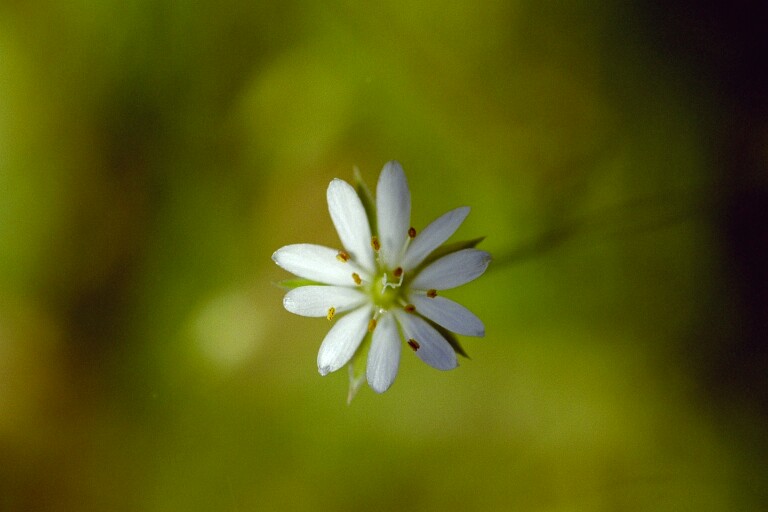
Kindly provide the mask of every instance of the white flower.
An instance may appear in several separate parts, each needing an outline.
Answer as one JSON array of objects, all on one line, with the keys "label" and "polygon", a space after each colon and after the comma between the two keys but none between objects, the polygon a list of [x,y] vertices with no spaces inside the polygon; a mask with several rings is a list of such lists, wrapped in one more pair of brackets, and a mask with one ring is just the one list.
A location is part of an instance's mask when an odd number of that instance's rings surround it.
[{"label": "white flower", "polygon": [[[434,221],[419,234],[410,225],[410,193],[401,165],[394,160],[384,166],[377,183],[375,213],[372,202],[364,187],[359,196],[354,187],[343,180],[334,179],[327,188],[327,199],[330,214],[344,250],[309,244],[288,245],[276,251],[272,258],[282,268],[313,283],[294,288],[285,295],[283,303],[288,312],[311,317],[324,317],[335,322],[323,341],[317,359],[320,375],[326,375],[365,355],[363,347],[367,348],[367,382],[377,392],[382,393],[391,386],[397,374],[403,341],[428,365],[441,370],[453,369],[458,365],[456,351],[463,352],[451,332],[469,336],[484,336],[484,326],[480,319],[463,306],[442,296],[442,292],[476,279],[485,271],[491,259],[490,253],[473,248],[481,239],[438,249],[458,228],[470,212],[468,206],[451,210]],[[361,382],[350,366],[351,381],[350,399]],[[369,219],[364,201],[371,214]]]}]

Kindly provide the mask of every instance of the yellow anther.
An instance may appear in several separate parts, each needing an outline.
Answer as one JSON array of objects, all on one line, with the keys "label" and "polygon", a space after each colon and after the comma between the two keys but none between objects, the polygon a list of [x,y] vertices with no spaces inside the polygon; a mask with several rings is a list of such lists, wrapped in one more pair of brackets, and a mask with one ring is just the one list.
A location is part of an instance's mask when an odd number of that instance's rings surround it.
[{"label": "yellow anther", "polygon": [[336,257],[340,262],[346,262],[350,259],[350,255],[346,252],[342,250],[340,251],[339,251]]},{"label": "yellow anther", "polygon": [[397,267],[393,272],[393,274],[395,278],[399,278],[402,276],[403,272],[403,271],[402,267]]},{"label": "yellow anther", "polygon": [[374,250],[378,252],[380,249],[380,244],[379,240],[377,236],[372,236],[371,241],[371,245]]},{"label": "yellow anther", "polygon": [[327,320],[331,321],[334,317],[336,310],[334,307],[330,307],[328,310],[327,315]]},{"label": "yellow anther", "polygon": [[361,277],[356,273],[352,273],[352,278],[354,281],[356,285],[361,285],[362,283]]},{"label": "yellow anther", "polygon": [[411,239],[415,238],[417,233],[414,227],[410,227],[408,231],[408,235]]},{"label": "yellow anther", "polygon": [[368,332],[370,332],[372,333],[376,327],[377,323],[376,319],[372,318],[369,322],[368,327]]},{"label": "yellow anther", "polygon": [[437,290],[433,289],[429,289],[426,294],[428,298],[435,298],[437,295]]},{"label": "yellow anther", "polygon": [[412,351],[416,351],[420,348],[420,344],[415,340],[411,338],[407,342],[407,344],[414,350]]},{"label": "yellow anther", "polygon": [[412,304],[408,304],[404,306],[404,310],[408,313],[414,313],[416,309],[414,305]]}]

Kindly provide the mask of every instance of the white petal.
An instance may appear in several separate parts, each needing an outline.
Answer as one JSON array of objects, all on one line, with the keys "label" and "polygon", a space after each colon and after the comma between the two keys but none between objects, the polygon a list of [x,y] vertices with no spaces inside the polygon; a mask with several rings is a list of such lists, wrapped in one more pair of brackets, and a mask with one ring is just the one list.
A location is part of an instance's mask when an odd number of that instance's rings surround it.
[{"label": "white petal", "polygon": [[366,273],[351,261],[344,262],[337,259],[338,251],[330,248],[312,244],[295,244],[281,247],[273,254],[272,259],[281,267],[297,276],[325,284],[347,286],[355,286],[355,281],[351,274],[356,273],[364,279],[368,278]]},{"label": "white petal", "polygon": [[401,166],[398,161],[391,161],[385,165],[379,177],[376,194],[378,233],[381,245],[380,254],[386,266],[390,269],[394,269],[399,263],[410,225],[410,194],[405,175]]},{"label": "white petal", "polygon": [[456,287],[476,279],[486,270],[491,260],[490,254],[484,251],[473,249],[463,249],[445,256],[430,264],[417,275],[411,284],[412,288],[426,290],[430,289],[443,290]]},{"label": "white petal", "polygon": [[460,207],[446,213],[431,223],[413,239],[408,248],[405,256],[402,262],[402,266],[406,271],[416,267],[433,251],[445,242],[458,228],[465,219],[469,213],[470,207]]},{"label": "white petal", "polygon": [[372,317],[370,307],[362,307],[351,312],[338,320],[327,334],[322,343],[319,351],[317,360],[319,373],[323,376],[342,367],[350,361],[366,333],[369,321]]},{"label": "white petal", "polygon": [[485,330],[482,322],[479,318],[466,308],[460,304],[441,296],[430,298],[423,294],[417,292],[408,294],[408,299],[416,308],[416,312],[431,320],[450,331],[463,335],[481,337],[485,335]]},{"label": "white petal", "polygon": [[415,340],[418,345],[415,353],[427,364],[437,369],[444,370],[452,369],[458,366],[456,353],[445,338],[422,318],[414,314],[408,313],[398,309],[393,311],[398,321],[402,327],[406,338],[410,340]]},{"label": "white petal", "polygon": [[330,184],[327,191],[327,199],[330,215],[342,244],[354,261],[371,273],[374,269],[374,259],[371,244],[371,232],[367,216],[359,196],[351,185],[341,179],[334,179]]},{"label": "white petal", "polygon": [[394,319],[391,314],[385,313],[378,319],[378,323],[373,333],[371,347],[368,355],[367,368],[367,378],[370,388],[379,393],[383,393],[391,386],[398,372],[402,342]]},{"label": "white petal", "polygon": [[352,309],[366,302],[366,296],[360,291],[354,288],[346,287],[319,285],[319,286],[309,285],[311,286],[302,286],[291,290],[284,296],[283,303],[286,310],[295,314],[311,317],[321,317],[328,316],[329,308],[334,307],[334,314],[339,314]]}]

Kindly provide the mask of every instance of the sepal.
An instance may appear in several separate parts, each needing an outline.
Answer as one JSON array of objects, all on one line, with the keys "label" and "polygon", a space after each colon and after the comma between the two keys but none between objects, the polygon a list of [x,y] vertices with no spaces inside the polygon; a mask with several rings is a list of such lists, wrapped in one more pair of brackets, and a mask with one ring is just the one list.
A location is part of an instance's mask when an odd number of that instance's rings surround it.
[{"label": "sepal", "polygon": [[441,334],[451,346],[456,353],[468,359],[471,359],[460,344],[455,334],[436,323],[426,318],[424,319]]},{"label": "sepal", "polygon": [[355,166],[353,169],[353,186],[359,197],[363,205],[371,229],[371,233],[377,233],[377,222],[375,202],[369,188],[362,178],[359,168]]},{"label": "sepal", "polygon": [[276,283],[279,287],[290,290],[296,288],[303,286],[313,285],[328,286],[324,284],[314,281],[308,279],[300,278],[292,278],[288,279],[282,280]]},{"label": "sepal", "polygon": [[372,333],[367,333],[357,350],[352,359],[348,364],[349,386],[347,401],[348,406],[350,404],[362,386],[366,381],[366,371],[367,361],[372,339]]}]

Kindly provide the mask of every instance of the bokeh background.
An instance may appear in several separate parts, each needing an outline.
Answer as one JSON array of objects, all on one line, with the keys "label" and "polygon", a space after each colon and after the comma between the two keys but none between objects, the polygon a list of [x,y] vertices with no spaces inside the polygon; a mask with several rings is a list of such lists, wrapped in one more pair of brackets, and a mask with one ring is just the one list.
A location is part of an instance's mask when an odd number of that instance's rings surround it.
[{"label": "bokeh background", "polygon": [[[766,104],[764,11],[739,2],[583,2],[231,1],[0,1],[0,511],[518,510],[522,511],[759,510],[768,500],[766,298],[768,126]],[[338,245],[325,205],[325,187],[333,177],[350,179],[355,165],[371,185],[389,159],[403,162],[413,194],[413,223],[417,230],[448,209],[467,204],[474,209],[455,239],[484,235],[495,260],[485,277],[450,294],[485,319],[487,337],[461,340],[471,357],[453,372],[434,372],[405,350],[400,375],[384,396],[364,388],[348,407],[346,372],[319,377],[314,360],[328,323],[284,312],[276,282],[288,276],[269,259],[275,248],[298,241]]]}]

